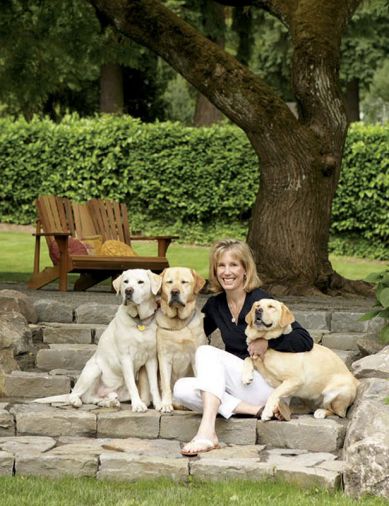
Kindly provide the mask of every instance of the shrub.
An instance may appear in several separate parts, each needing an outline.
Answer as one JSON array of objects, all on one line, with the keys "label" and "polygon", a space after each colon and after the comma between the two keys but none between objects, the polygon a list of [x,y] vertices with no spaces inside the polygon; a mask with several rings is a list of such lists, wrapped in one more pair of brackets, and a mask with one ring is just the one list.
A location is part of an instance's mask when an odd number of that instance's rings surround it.
[{"label": "shrub", "polygon": [[[0,221],[24,224],[33,222],[35,218],[34,199],[40,194],[64,195],[79,201],[95,197],[115,199],[126,203],[129,209],[133,229],[149,232],[178,232],[184,241],[209,242],[222,234],[244,237],[259,182],[258,160],[244,133],[234,126],[219,125],[208,128],[189,128],[177,123],[144,124],[128,116],[118,117],[104,115],[84,120],[71,115],[58,124],[46,119],[34,119],[30,124],[22,120],[0,119]],[[361,253],[384,259],[389,232],[386,194],[389,186],[388,161],[388,141],[389,127],[366,127],[358,124],[351,128],[347,139],[341,179],[333,205],[333,219],[331,231],[335,238],[331,247],[336,253],[349,254]]]}]

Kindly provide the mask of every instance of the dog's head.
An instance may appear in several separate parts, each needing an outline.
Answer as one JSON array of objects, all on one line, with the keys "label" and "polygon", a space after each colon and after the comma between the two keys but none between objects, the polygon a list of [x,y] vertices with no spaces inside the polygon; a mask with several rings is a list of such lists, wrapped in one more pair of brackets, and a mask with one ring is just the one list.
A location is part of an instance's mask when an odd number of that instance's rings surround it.
[{"label": "dog's head", "polygon": [[149,270],[139,269],[130,269],[125,271],[113,281],[113,286],[117,294],[120,294],[124,305],[131,303],[135,305],[140,305],[146,302],[157,294],[161,286],[161,277]]},{"label": "dog's head", "polygon": [[271,299],[262,299],[255,302],[246,317],[246,322],[250,331],[254,331],[262,335],[260,336],[269,339],[279,337],[295,320],[294,316],[284,303]]},{"label": "dog's head", "polygon": [[205,284],[205,280],[193,270],[185,267],[174,267],[165,269],[162,274],[161,306],[163,311],[171,317],[176,316],[177,312],[182,313],[186,313],[185,309],[189,307],[191,311],[196,299],[197,295]]}]

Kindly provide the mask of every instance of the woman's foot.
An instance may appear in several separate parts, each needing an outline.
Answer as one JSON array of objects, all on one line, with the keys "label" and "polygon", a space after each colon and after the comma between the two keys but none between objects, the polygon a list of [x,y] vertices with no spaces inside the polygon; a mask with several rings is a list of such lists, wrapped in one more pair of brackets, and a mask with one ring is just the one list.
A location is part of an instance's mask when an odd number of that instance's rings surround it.
[{"label": "woman's foot", "polygon": [[201,435],[197,435],[181,449],[181,454],[185,456],[195,456],[201,453],[207,452],[216,449],[220,448],[218,440],[216,436],[212,438],[204,437],[199,436]]}]

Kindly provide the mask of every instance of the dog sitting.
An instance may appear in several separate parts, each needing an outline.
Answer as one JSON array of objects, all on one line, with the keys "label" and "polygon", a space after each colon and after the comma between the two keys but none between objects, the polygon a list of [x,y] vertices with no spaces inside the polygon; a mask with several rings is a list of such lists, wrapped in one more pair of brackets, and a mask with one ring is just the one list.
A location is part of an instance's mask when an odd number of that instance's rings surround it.
[{"label": "dog sitting", "polygon": [[172,389],[173,385],[179,378],[195,374],[195,350],[207,341],[203,328],[203,315],[196,307],[196,297],[206,281],[194,271],[188,268],[175,267],[165,269],[162,273],[161,306],[157,313],[157,348],[162,397],[162,412],[173,412]]},{"label": "dog sitting", "polygon": [[[298,353],[283,353],[268,348],[264,355],[263,360],[259,357],[249,357],[245,359],[242,376],[243,383],[248,384],[253,380],[254,366],[269,384],[275,389],[269,397],[262,413],[261,420],[266,421],[272,418],[281,398],[287,398],[292,396],[319,401],[320,408],[314,412],[314,418],[323,418],[335,414],[341,417],[345,417],[348,408],[354,401],[357,391],[358,381],[351,373],[340,358],[328,348],[315,344],[310,352]],[[290,333],[292,329],[291,325],[295,320],[291,311],[281,302],[270,299],[261,299],[253,304],[252,308],[246,317],[247,329],[246,327],[247,344],[259,338],[263,338],[268,340],[277,338],[284,334]]]},{"label": "dog sitting", "polygon": [[[125,271],[113,281],[113,286],[117,294],[121,294],[122,302],[113,319],[101,336],[95,353],[87,362],[70,394],[56,396],[37,399],[33,402],[48,403],[61,402],[70,404],[75,407],[80,407],[84,402],[106,407],[119,407],[121,401],[131,400],[132,411],[143,412],[147,410],[148,398],[150,393],[154,406],[158,411],[161,407],[161,403],[158,385],[158,369],[156,345],[156,325],[155,316],[157,308],[155,297],[161,287],[161,277],[148,270],[138,269]],[[138,374],[142,375],[145,369],[148,381],[142,381],[151,391],[142,393],[143,401],[138,391],[137,380]]]}]

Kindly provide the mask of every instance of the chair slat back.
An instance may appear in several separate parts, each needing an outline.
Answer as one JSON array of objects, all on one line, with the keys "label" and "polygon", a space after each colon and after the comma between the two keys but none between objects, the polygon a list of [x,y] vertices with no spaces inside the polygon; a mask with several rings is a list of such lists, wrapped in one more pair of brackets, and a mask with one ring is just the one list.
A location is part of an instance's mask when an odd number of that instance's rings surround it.
[{"label": "chair slat back", "polygon": [[[70,200],[65,197],[60,197],[49,195],[37,197],[36,202],[37,213],[43,232],[67,232],[74,236],[75,234],[75,227]],[[55,239],[51,236],[46,236],[47,243],[49,244]]]},{"label": "chair slat back", "polygon": [[87,202],[97,234],[102,235],[104,240],[119,240],[129,245],[131,244],[129,226],[126,205],[107,200],[93,199]]},{"label": "chair slat back", "polygon": [[87,204],[83,204],[75,202],[71,203],[73,211],[75,226],[75,234],[78,239],[83,239],[89,237],[98,235],[98,232],[93,221],[90,210]]}]

